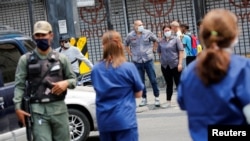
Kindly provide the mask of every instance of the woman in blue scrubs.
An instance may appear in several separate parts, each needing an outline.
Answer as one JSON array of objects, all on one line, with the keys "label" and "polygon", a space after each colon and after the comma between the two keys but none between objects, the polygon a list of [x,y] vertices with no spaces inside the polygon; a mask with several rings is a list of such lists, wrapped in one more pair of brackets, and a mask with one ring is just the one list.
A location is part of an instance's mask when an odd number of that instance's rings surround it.
[{"label": "woman in blue scrubs", "polygon": [[91,73],[91,78],[93,86],[96,92],[96,109],[98,129],[100,134],[100,141],[138,141],[138,133],[136,113],[136,102],[135,98],[141,98],[142,92],[144,85],[141,80],[138,72],[134,64],[126,61],[121,35],[115,31],[109,31],[104,34],[102,38],[103,50],[103,58],[98,64],[94,65],[93,69]]},{"label": "woman in blue scrubs", "polygon": [[189,131],[193,141],[208,141],[208,125],[246,125],[249,118],[247,115],[250,111],[249,107],[250,99],[250,63],[247,58],[233,54],[233,48],[238,40],[239,31],[237,23],[237,17],[230,11],[222,9],[214,9],[207,14],[202,21],[199,32],[199,37],[202,44],[206,49],[198,55],[197,59],[188,66],[182,73],[178,89],[178,102],[181,109],[186,111],[188,116]]}]

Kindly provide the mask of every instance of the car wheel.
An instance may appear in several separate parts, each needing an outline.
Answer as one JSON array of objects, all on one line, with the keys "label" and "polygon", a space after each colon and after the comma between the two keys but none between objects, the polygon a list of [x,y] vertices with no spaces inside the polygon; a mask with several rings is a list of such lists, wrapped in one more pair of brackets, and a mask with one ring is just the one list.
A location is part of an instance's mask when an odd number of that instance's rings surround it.
[{"label": "car wheel", "polygon": [[88,119],[85,115],[85,114],[76,109],[70,109],[68,110],[69,114],[69,125],[70,131],[71,141],[85,141],[89,135],[90,131],[90,124]]}]

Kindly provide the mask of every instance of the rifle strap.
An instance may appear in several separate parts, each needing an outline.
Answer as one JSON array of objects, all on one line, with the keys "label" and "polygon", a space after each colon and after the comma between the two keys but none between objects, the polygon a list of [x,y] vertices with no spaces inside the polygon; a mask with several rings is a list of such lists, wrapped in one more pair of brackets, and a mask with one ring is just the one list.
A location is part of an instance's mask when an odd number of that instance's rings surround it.
[{"label": "rifle strap", "polygon": [[77,60],[78,59],[76,59],[72,61],[71,64],[75,63]]},{"label": "rifle strap", "polygon": [[[72,61],[71,64],[75,63],[77,60],[78,59],[76,59]],[[62,46],[59,50],[60,54],[62,50]]]}]

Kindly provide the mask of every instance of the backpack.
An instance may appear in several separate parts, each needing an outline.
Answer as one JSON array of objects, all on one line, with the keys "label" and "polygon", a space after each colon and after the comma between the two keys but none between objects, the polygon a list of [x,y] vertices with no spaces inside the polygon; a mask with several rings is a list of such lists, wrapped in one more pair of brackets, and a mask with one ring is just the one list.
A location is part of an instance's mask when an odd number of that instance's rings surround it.
[{"label": "backpack", "polygon": [[187,34],[191,39],[192,53],[195,57],[197,54],[197,53],[198,39],[196,35],[192,34],[193,35]]}]

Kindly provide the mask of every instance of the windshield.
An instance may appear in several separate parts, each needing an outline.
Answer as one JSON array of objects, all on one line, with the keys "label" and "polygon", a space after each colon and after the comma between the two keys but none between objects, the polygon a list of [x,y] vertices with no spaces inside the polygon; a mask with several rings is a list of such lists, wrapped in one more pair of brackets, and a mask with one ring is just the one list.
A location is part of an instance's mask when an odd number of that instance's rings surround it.
[{"label": "windshield", "polygon": [[32,40],[30,40],[26,39],[28,40],[23,40],[23,43],[27,50],[28,51],[32,51],[36,46],[35,42]]}]

